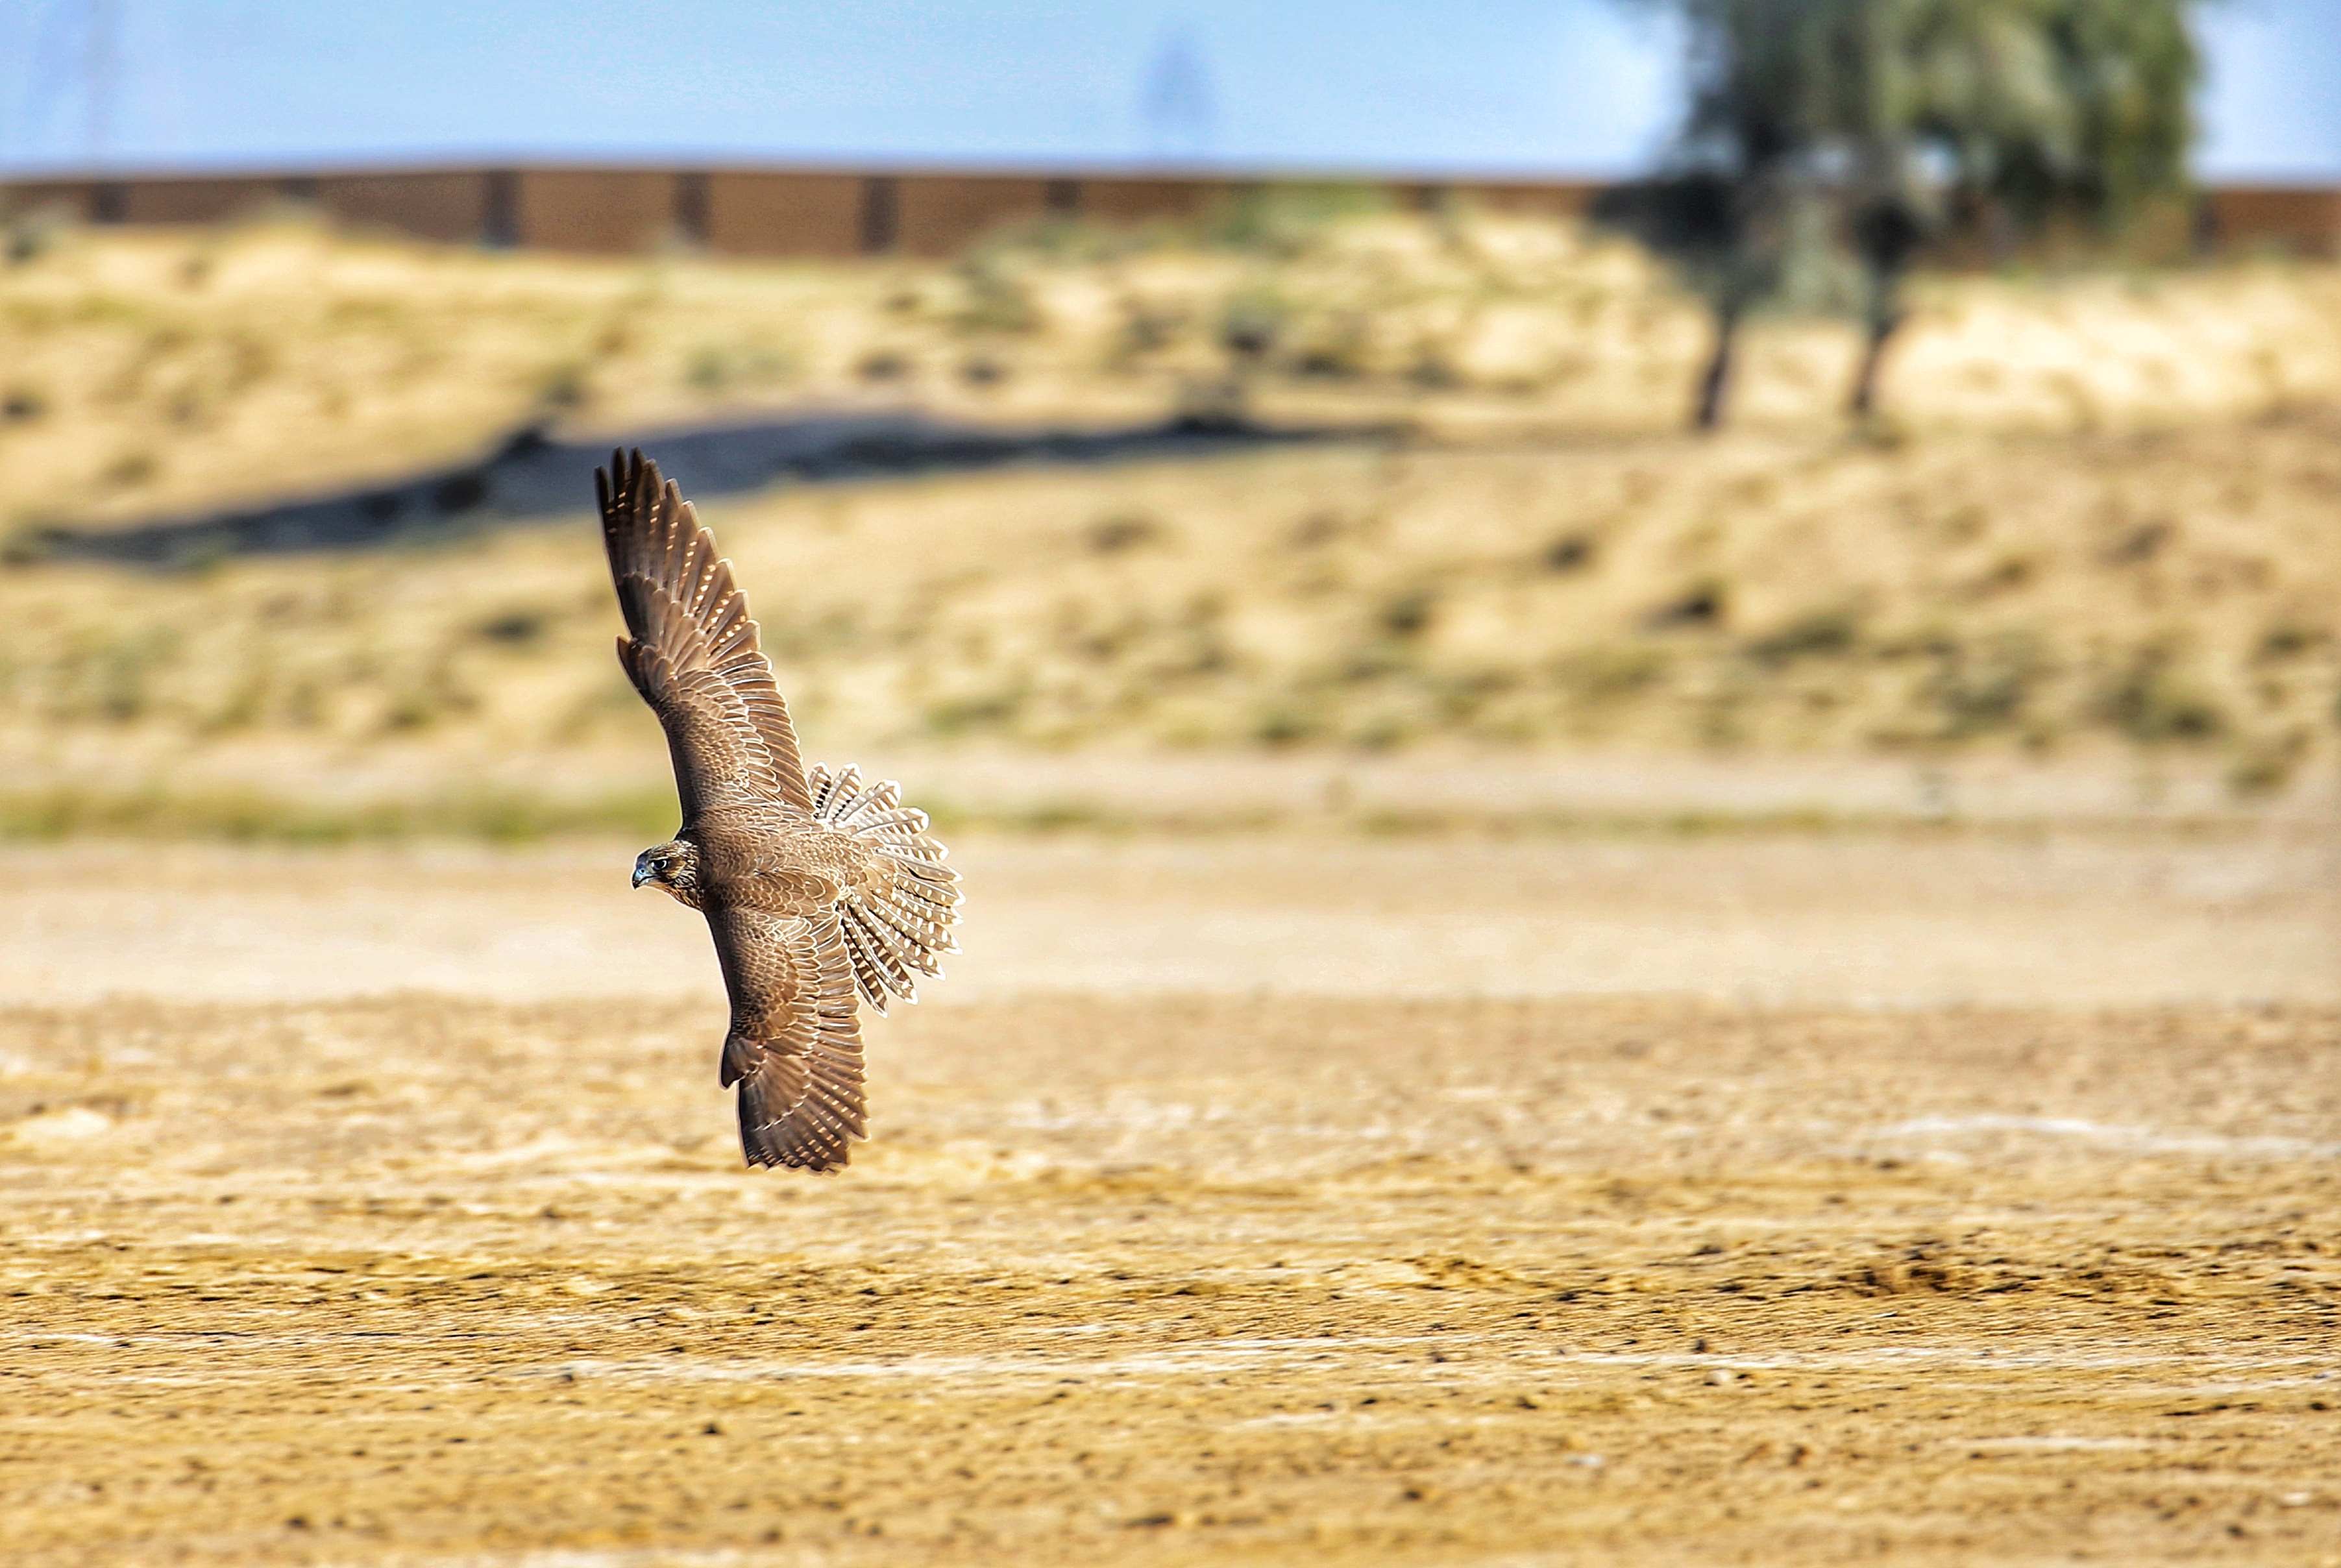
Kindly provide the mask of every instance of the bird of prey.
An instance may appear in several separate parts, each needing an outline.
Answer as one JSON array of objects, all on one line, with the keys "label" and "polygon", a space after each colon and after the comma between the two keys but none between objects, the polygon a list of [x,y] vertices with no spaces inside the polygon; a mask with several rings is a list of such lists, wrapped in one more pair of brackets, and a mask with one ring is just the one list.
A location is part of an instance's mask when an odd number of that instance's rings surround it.
[{"label": "bird of prey", "polygon": [[595,476],[604,541],[626,631],[616,645],[628,676],[663,726],[676,777],[682,824],[673,838],[641,853],[633,885],[653,884],[706,916],[730,998],[730,1023],[721,1054],[720,1084],[735,1085],[742,1148],[749,1164],[828,1173],[846,1164],[852,1140],[867,1137],[856,996],[882,1014],[891,997],[915,1001],[915,975],[940,977],[939,955],[951,952],[961,893],[923,813],[903,806],[896,783],[863,784],[856,768],[804,767],[792,724],[732,571],[673,484],[638,451],[619,454]]}]

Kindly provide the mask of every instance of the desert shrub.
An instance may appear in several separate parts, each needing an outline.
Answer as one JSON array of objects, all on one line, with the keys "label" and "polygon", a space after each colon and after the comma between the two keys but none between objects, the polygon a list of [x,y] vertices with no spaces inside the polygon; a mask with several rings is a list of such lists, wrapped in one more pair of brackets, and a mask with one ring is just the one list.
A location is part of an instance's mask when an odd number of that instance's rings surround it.
[{"label": "desert shrub", "polygon": [[107,485],[127,488],[144,484],[154,479],[159,471],[161,461],[155,453],[144,447],[125,450],[119,453],[106,464],[100,474],[101,481]]},{"label": "desert shrub", "polygon": [[1466,379],[1450,351],[1441,346],[1426,345],[1418,348],[1406,371],[1406,378],[1415,387],[1425,392],[1449,391],[1462,386]]},{"label": "desert shrub", "polygon": [[479,623],[473,630],[482,640],[512,647],[528,646],[543,640],[550,619],[541,609],[520,607],[498,613]]},{"label": "desert shrub", "polygon": [[1230,295],[1221,308],[1217,338],[1223,348],[1241,360],[1257,361],[1270,353],[1290,326],[1294,314],[1290,302],[1273,289],[1255,286]]},{"label": "desert shrub", "polygon": [[1111,359],[1119,362],[1137,358],[1160,351],[1176,342],[1191,324],[1189,312],[1176,305],[1132,298],[1123,302]]},{"label": "desert shrub", "polygon": [[951,314],[951,325],[962,333],[1019,335],[1035,332],[1042,324],[1042,315],[1023,282],[990,255],[981,253],[961,264],[958,273],[962,293],[957,308]]},{"label": "desert shrub", "polygon": [[1088,548],[1096,554],[1111,555],[1163,542],[1167,532],[1160,522],[1150,514],[1131,512],[1110,514],[1092,523],[1085,531],[1084,539]]},{"label": "desert shrub", "polygon": [[1729,586],[1720,578],[1706,577],[1688,584],[1674,596],[1653,607],[1644,617],[1645,629],[1656,631],[1719,626],[1728,619]]},{"label": "desert shrub", "polygon": [[75,639],[55,658],[48,673],[49,716],[56,722],[125,724],[145,716],[155,704],[157,679],[178,654],[179,638],[169,630],[157,628]]},{"label": "desert shrub", "polygon": [[393,732],[421,730],[476,713],[482,704],[478,694],[463,680],[452,656],[443,651],[418,670],[413,671],[394,686],[382,714],[382,728]]},{"label": "desert shrub", "polygon": [[1567,574],[1585,569],[1593,564],[1599,549],[1598,540],[1585,533],[1570,533],[1554,540],[1540,552],[1539,560],[1544,569],[1558,574]]},{"label": "desert shrub", "polygon": [[2097,716],[2132,740],[2145,744],[2204,743],[2218,736],[2226,727],[2226,717],[2214,699],[2189,680],[2174,650],[2167,644],[2151,644],[2142,648],[2107,683],[2096,704]]},{"label": "desert shrub", "polygon": [[1378,612],[1377,622],[1381,630],[1392,637],[1402,640],[1419,637],[1429,630],[1436,615],[1438,598],[1436,591],[1428,586],[1406,589],[1385,602]]},{"label": "desert shrub", "polygon": [[1858,640],[1858,617],[1851,611],[1839,608],[1813,611],[1794,618],[1771,632],[1749,641],[1745,652],[1758,664],[1776,669],[1806,658],[1837,655],[1851,651]]},{"label": "desert shrub", "polygon": [[2269,625],[2263,634],[2255,651],[2255,658],[2261,662],[2278,662],[2297,657],[2330,639],[2323,629],[2286,618]]},{"label": "desert shrub", "polygon": [[2268,795],[2282,791],[2291,781],[2309,750],[2310,737],[2306,728],[2294,728],[2277,734],[2256,737],[2246,743],[2226,770],[2226,784],[2233,794],[2246,798]]},{"label": "desert shrub", "polygon": [[953,695],[929,704],[922,714],[925,729],[937,737],[954,738],[976,734],[996,734],[1011,728],[1026,709],[1032,697],[1030,682],[1019,672],[1004,684],[993,689]]},{"label": "desert shrub", "polygon": [[1294,346],[1290,356],[1289,370],[1299,377],[1325,380],[1350,380],[1367,374],[1371,345],[1370,325],[1363,315],[1353,312],[1343,312],[1313,324]]},{"label": "desert shrub", "polygon": [[1307,249],[1331,224],[1389,210],[1391,198],[1384,189],[1362,185],[1330,184],[1317,186],[1285,185],[1239,190],[1218,205],[1203,222],[1205,243],[1217,247],[1290,258]]},{"label": "desert shrub", "polygon": [[1266,704],[1254,713],[1248,729],[1250,740],[1270,747],[1286,747],[1320,738],[1327,729],[1327,716],[1319,705],[1288,698]]},{"label": "desert shrub", "polygon": [[564,412],[582,408],[591,401],[592,388],[588,368],[578,362],[564,362],[544,371],[536,389],[534,401],[539,407],[551,412]]},{"label": "desert shrub", "polygon": [[704,345],[692,352],[686,361],[683,375],[684,383],[697,392],[712,394],[720,393],[729,385],[732,378],[731,358],[722,349]]},{"label": "desert shrub", "polygon": [[1674,660],[1661,649],[1638,645],[1603,645],[1572,651],[1557,660],[1551,667],[1551,680],[1567,698],[1582,706],[1599,706],[1627,699],[1662,684],[1669,675]]},{"label": "desert shrub", "polygon": [[0,235],[0,251],[10,266],[25,266],[56,251],[72,227],[71,218],[65,209],[52,205],[10,214]]},{"label": "desert shrub", "polygon": [[2007,634],[1989,639],[1978,649],[1954,643],[1937,660],[1922,689],[1927,702],[1939,714],[1943,738],[1960,741],[2013,727],[2023,718],[2028,701],[2047,666],[2037,640],[2022,634]]}]

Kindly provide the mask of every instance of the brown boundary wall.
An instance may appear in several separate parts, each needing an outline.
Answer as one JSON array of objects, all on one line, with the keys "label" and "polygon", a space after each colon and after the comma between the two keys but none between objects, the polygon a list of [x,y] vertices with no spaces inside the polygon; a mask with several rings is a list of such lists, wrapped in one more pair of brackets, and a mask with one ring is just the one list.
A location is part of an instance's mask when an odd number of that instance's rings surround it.
[{"label": "brown boundary wall", "polygon": [[628,254],[652,249],[674,235],[678,225],[680,181],[674,173],[651,170],[525,169],[517,172],[517,225],[512,239],[523,247],[591,254]]},{"label": "brown boundary wall", "polygon": [[453,244],[479,243],[490,231],[490,187],[494,175],[482,169],[397,173],[326,175],[316,177],[314,198],[319,207],[336,221],[354,227],[393,231],[428,240]]},{"label": "brown boundary wall", "polygon": [[2278,249],[2292,254],[2341,259],[2341,188],[2264,185],[2216,186],[2206,192],[2201,214],[2207,241],[2224,249]]},{"label": "brown boundary wall", "polygon": [[[1400,205],[1428,208],[1456,198],[1492,210],[1571,219],[1584,215],[1601,186],[1587,181],[1254,177],[1174,173],[539,166],[0,180],[0,212],[55,211],[73,221],[96,224],[195,225],[228,222],[285,202],[309,204],[337,221],[443,243],[505,245],[592,254],[628,254],[677,242],[721,255],[831,258],[888,254],[950,255],[1004,226],[1060,216],[1131,225],[1201,217],[1241,191],[1339,186],[1380,190]],[[2229,250],[2279,249],[2300,255],[2341,257],[2341,186],[2213,186],[2202,197],[2198,232],[2205,244]]]},{"label": "brown boundary wall", "polygon": [[845,257],[863,254],[867,178],[854,175],[779,171],[717,171],[707,175],[702,225],[695,235],[685,226],[683,234],[716,254],[766,256]]}]

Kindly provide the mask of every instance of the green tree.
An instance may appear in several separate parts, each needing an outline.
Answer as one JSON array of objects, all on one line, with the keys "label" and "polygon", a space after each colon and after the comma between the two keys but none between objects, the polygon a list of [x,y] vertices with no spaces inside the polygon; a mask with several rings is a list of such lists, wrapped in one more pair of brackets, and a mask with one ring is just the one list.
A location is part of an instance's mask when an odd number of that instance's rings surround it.
[{"label": "green tree", "polygon": [[1614,193],[1603,211],[1676,259],[1712,305],[1718,331],[1695,405],[1695,424],[1710,429],[1723,419],[1738,328],[1758,304],[1858,304],[1866,344],[1848,404],[1858,417],[1871,413],[1887,350],[1905,317],[1905,281],[1928,243],[1952,223],[1980,224],[2006,242],[2065,217],[2110,230],[2184,182],[2198,60],[2187,23],[2196,0],[1642,0],[1679,13],[1687,27],[1691,103],[1669,168],[1657,178]]}]

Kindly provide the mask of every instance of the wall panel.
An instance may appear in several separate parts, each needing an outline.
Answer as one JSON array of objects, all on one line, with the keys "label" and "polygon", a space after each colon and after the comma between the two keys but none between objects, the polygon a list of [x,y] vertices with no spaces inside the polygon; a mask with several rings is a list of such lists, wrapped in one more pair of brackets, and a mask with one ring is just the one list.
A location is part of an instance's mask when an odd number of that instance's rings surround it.
[{"label": "wall panel", "polygon": [[389,229],[422,239],[453,244],[478,244],[485,237],[489,175],[483,170],[318,175],[314,186],[315,201],[334,221],[360,227]]},{"label": "wall panel", "polygon": [[720,171],[708,175],[706,247],[715,254],[763,256],[843,257],[860,254],[863,177],[844,174]]},{"label": "wall panel", "polygon": [[627,169],[525,169],[519,170],[514,241],[521,246],[586,254],[631,254],[651,250],[672,235],[676,218],[676,176],[672,172]]}]

